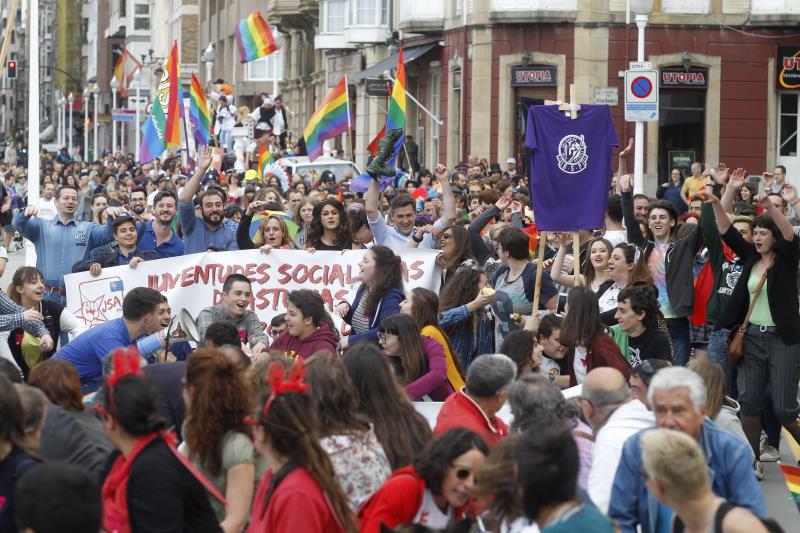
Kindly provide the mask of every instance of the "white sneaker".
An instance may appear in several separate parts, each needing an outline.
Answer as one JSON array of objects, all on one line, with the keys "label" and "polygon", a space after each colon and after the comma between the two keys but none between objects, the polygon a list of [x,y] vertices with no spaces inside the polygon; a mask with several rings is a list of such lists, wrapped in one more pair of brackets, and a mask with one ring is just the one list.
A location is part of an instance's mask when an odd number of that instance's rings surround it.
[{"label": "white sneaker", "polygon": [[760,461],[754,461],[753,467],[754,473],[755,476],[758,481],[762,481],[763,480],[765,476],[764,474],[763,467]]},{"label": "white sneaker", "polygon": [[781,455],[779,451],[774,447],[768,445],[761,451],[760,458],[761,462],[776,462],[781,459]]}]

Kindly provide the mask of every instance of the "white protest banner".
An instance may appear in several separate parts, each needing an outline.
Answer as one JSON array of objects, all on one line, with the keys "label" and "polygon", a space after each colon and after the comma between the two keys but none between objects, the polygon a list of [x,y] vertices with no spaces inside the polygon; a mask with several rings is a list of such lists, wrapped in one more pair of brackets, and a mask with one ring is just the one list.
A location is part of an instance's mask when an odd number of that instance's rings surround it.
[{"label": "white protest banner", "polygon": [[[303,288],[310,289],[320,293],[338,328],[342,328],[342,321],[333,311],[333,306],[342,301],[352,302],[360,283],[358,279],[360,271],[358,264],[366,250],[344,251],[318,251],[314,253],[296,250],[273,250],[267,255],[255,250],[201,253],[140,263],[136,269],[125,266],[105,268],[97,278],[86,272],[65,276],[68,309],[88,328],[122,316],[122,301],[127,292],[136,287],[149,287],[159,291],[167,297],[174,314],[184,307],[195,319],[203,308],[220,304],[222,297],[222,287],[225,280],[231,273],[242,273],[251,280],[253,297],[251,307],[265,324],[274,316],[285,311],[287,292]],[[416,287],[428,288],[438,293],[442,270],[435,264],[436,250],[407,248],[398,253],[402,259],[404,286],[407,291]]]}]

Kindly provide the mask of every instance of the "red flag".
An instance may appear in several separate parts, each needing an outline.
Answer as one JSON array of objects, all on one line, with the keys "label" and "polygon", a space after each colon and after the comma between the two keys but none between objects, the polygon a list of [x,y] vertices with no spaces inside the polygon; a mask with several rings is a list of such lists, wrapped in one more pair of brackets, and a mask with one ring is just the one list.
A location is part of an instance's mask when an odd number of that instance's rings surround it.
[{"label": "red flag", "polygon": [[384,137],[386,129],[385,124],[384,126],[374,139],[370,143],[367,148],[368,152],[374,157],[378,155],[378,142]]}]

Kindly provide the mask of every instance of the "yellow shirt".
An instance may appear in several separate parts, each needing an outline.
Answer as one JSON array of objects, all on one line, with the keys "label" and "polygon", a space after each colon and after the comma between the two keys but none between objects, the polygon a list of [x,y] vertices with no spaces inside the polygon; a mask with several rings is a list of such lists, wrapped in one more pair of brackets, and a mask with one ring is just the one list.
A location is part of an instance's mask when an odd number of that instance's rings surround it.
[{"label": "yellow shirt", "polygon": [[421,334],[430,338],[440,344],[444,349],[447,365],[447,372],[448,380],[453,389],[457,391],[462,389],[465,385],[464,381],[459,373],[455,363],[454,358],[442,333],[438,328],[428,325],[422,329]]},{"label": "yellow shirt", "polygon": [[705,178],[701,177],[696,178],[690,175],[685,181],[682,188],[682,192],[687,196],[687,198],[691,196],[701,189],[705,186]]}]

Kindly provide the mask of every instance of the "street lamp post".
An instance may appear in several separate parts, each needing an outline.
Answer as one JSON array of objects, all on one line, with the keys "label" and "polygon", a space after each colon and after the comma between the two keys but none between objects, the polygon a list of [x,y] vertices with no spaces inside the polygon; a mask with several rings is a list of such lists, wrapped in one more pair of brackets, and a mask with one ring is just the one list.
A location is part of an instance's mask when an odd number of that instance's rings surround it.
[{"label": "street lamp post", "polygon": [[94,99],[94,106],[93,110],[94,116],[93,144],[93,148],[94,152],[93,154],[94,160],[98,160],[98,107],[99,87],[95,84],[92,90],[92,92]]},{"label": "street lamp post", "polygon": [[69,111],[68,124],[68,154],[72,157],[73,145],[73,112],[74,96],[72,92],[70,92],[67,99],[68,107]]},{"label": "street lamp post", "polygon": [[65,144],[65,106],[66,100],[64,97],[62,92],[59,97],[58,103],[59,119],[59,129],[60,133],[59,148]]},{"label": "street lamp post", "polygon": [[212,78],[212,73],[213,67],[215,60],[215,47],[213,43],[209,43],[209,44],[202,54],[201,57],[201,61],[205,64],[206,70],[206,78],[207,82],[210,82]]},{"label": "street lamp post", "polygon": [[134,127],[135,133],[135,160],[138,164],[140,153],[140,129],[141,125],[140,120],[140,77],[141,69],[137,69],[135,74],[133,83],[135,84],[136,96],[136,114]]},{"label": "street lamp post", "polygon": [[[653,5],[653,0],[630,0],[631,9],[636,13],[635,20],[638,29],[637,52],[637,61],[641,62],[645,61],[645,30]],[[634,193],[638,194],[643,193],[644,187],[644,122],[636,121],[635,128],[634,179]]]},{"label": "street lamp post", "polygon": [[56,142],[60,148],[61,142],[61,125],[60,102],[60,90],[56,89],[54,93],[54,105],[56,113],[55,121],[56,131]]},{"label": "street lamp post", "polygon": [[116,121],[113,120],[113,112],[117,105],[117,98],[118,82],[116,78],[112,78],[110,82],[110,86],[112,93],[112,136],[111,148],[112,156],[116,153],[117,144],[116,129]]},{"label": "street lamp post", "polygon": [[88,106],[90,95],[91,94],[87,86],[82,93],[83,97],[82,104],[84,112],[84,125],[83,130],[84,134],[83,145],[83,160],[88,162],[88,153],[89,149],[88,142]]}]

